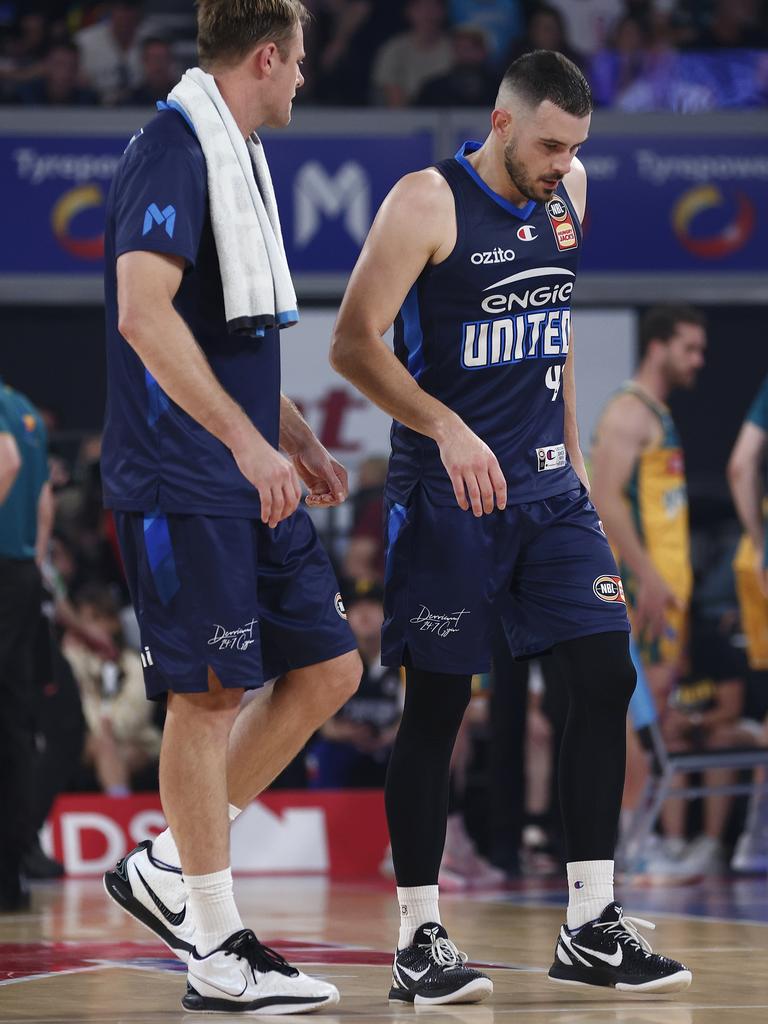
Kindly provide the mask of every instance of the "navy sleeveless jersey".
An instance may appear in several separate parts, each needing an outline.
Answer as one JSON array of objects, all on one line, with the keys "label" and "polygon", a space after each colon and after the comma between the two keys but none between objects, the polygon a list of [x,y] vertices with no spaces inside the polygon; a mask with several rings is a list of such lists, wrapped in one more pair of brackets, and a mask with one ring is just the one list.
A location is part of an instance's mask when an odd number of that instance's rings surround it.
[{"label": "navy sleeveless jersey", "polygon": [[[452,409],[495,453],[507,482],[509,504],[543,499],[580,485],[564,446],[563,370],[570,340],[571,299],[582,236],[578,217],[562,184],[548,202],[531,201],[519,209],[489,188],[465,157],[481,145],[468,141],[453,158],[435,165],[454,193],[458,239],[452,252],[441,264],[426,266],[407,296],[395,322],[394,345],[396,354],[424,390]],[[394,421],[387,493],[391,500],[406,504],[416,483],[421,482],[434,504],[455,505],[453,489],[434,441]]]}]

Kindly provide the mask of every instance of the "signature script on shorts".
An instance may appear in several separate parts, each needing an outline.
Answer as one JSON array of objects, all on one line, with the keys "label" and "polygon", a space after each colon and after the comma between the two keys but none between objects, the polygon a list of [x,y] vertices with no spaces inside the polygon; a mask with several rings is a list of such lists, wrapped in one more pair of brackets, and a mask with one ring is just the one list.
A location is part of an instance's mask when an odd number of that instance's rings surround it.
[{"label": "signature script on shorts", "polygon": [[459,631],[459,624],[461,617],[471,613],[465,609],[449,614],[432,613],[428,607],[421,605],[419,614],[410,620],[411,623],[419,625],[420,630],[434,633],[442,638]]},{"label": "signature script on shorts", "polygon": [[208,641],[208,645],[216,645],[219,650],[246,650],[255,642],[254,629],[258,620],[254,618],[243,626],[229,631],[223,625],[215,624],[215,631]]}]

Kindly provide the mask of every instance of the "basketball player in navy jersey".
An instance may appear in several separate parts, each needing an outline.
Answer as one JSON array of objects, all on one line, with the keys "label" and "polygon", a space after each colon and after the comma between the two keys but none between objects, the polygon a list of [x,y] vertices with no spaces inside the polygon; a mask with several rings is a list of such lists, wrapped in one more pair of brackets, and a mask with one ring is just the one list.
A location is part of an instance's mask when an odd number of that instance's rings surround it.
[{"label": "basketball player in navy jersey", "polygon": [[[549,976],[557,981],[627,990],[675,991],[688,987],[692,974],[680,963],[655,954],[613,897],[613,858],[624,775],[626,710],[636,680],[628,649],[628,624],[621,580],[592,503],[577,433],[570,302],[582,240],[587,176],[575,154],[588,136],[592,103],[588,84],[577,67],[557,52],[538,51],[515,60],[503,78],[486,141],[465,143],[455,157],[401,179],[383,203],[348,286],[333,335],[333,366],[394,418],[387,496],[389,509],[383,663],[407,668],[406,704],[388,775],[385,797],[402,920],[389,998],[418,1003],[478,1002],[492,991],[490,979],[468,966],[439,920],[437,880],[445,835],[449,764],[454,739],[469,699],[471,674],[489,670],[492,628],[501,617],[514,655],[524,657],[551,652],[569,687],[570,711],[560,756],[560,785],[567,845],[569,904]],[[395,353],[382,343],[382,334],[395,321]]]},{"label": "basketball player in navy jersey", "polygon": [[[105,503],[113,511],[126,573],[141,632],[142,659],[147,697],[167,701],[160,766],[160,791],[169,829],[141,843],[104,876],[107,893],[124,910],[155,933],[187,964],[187,991],[182,1001],[187,1012],[297,1013],[337,1003],[336,987],[297,971],[244,926],[234,899],[228,825],[276,777],[322,723],[355,692],[362,668],[330,563],[301,500],[299,476],[309,488],[308,504],[335,506],[346,496],[346,476],[280,389],[280,331],[274,321],[260,335],[242,332],[240,320],[228,321],[209,187],[223,175],[221,188],[241,195],[221,163],[208,162],[196,129],[177,104],[167,105],[135,135],[120,161],[106,202],[105,295],[108,395],[102,463]],[[245,140],[262,124],[277,128],[290,123],[293,97],[302,84],[303,27],[309,15],[300,0],[197,0],[198,52],[223,105]],[[243,691],[255,689],[276,679],[263,694],[242,707]]]}]

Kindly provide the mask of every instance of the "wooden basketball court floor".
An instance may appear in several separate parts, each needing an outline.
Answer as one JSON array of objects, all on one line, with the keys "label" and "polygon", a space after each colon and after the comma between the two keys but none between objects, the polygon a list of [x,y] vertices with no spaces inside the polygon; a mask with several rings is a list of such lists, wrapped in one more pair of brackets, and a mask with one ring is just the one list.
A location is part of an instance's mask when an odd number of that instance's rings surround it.
[{"label": "wooden basketball court floor", "polygon": [[[439,1024],[544,1024],[749,1024],[768,1021],[768,885],[765,878],[710,881],[699,886],[648,890],[623,886],[617,893],[629,914],[655,920],[658,929],[650,935],[654,948],[684,960],[694,971],[693,986],[674,998],[632,996],[552,984],[545,979],[562,917],[563,892],[535,884],[511,892],[444,896],[441,902],[443,920],[459,947],[470,951],[473,962],[487,966],[496,988],[491,1000],[476,1006],[418,1008],[388,1003],[389,969],[396,930],[396,906],[387,885],[333,884],[322,878],[237,878],[236,893],[245,923],[295,963],[338,984],[343,1001],[329,1013],[312,1015],[319,1024],[406,1024],[417,1014]],[[184,1012],[180,1004],[185,984],[183,966],[151,935],[107,899],[97,879],[40,884],[34,889],[32,913],[0,916],[0,1021],[34,1024],[170,1024],[198,1017]],[[214,1015],[223,1021],[233,1015]]]}]

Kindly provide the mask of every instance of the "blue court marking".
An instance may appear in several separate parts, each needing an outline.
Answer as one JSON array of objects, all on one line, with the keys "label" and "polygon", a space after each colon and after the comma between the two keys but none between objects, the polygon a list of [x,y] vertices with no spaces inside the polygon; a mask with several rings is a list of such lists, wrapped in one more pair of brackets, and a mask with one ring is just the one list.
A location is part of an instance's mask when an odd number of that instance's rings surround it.
[{"label": "blue court marking", "polygon": [[407,368],[413,377],[418,380],[425,367],[423,347],[423,333],[421,325],[417,283],[413,284],[407,295],[401,308],[401,314],[403,322],[403,338],[408,354]]},{"label": "blue court marking", "polygon": [[406,507],[398,503],[393,503],[389,511],[387,526],[387,547],[385,563],[385,580],[390,580],[392,569],[392,557],[394,546],[400,531],[405,521],[407,511]]},{"label": "blue court marking", "polygon": [[150,567],[161,602],[166,606],[181,587],[177,573],[167,518],[160,513],[145,516],[143,521],[145,546]]},{"label": "blue court marking", "polygon": [[469,140],[462,145],[455,155],[457,161],[483,191],[495,202],[505,210],[521,220],[527,220],[536,208],[537,204],[534,200],[530,200],[524,207],[518,207],[513,204],[490,188],[467,159],[466,156],[480,148],[483,143],[473,140]]}]

